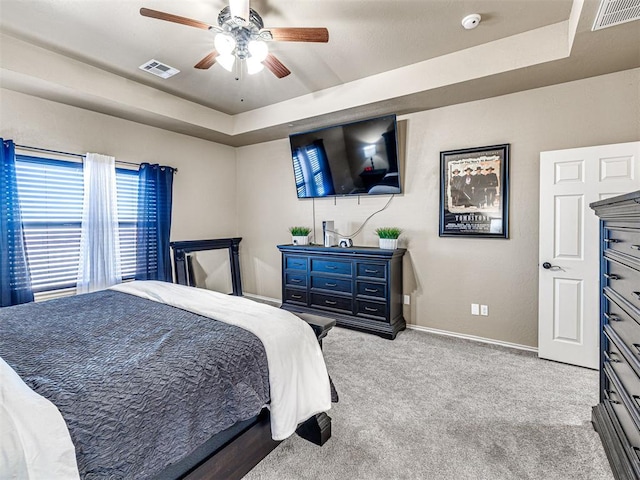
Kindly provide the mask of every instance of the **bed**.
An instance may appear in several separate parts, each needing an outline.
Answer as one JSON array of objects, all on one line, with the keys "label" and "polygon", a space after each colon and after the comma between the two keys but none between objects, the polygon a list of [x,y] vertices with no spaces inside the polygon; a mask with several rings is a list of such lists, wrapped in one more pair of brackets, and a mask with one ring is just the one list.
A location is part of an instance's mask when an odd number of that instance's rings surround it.
[{"label": "bed", "polygon": [[310,326],[289,312],[243,298],[176,284],[149,281],[125,283],[101,292],[0,309],[0,413],[2,449],[0,471],[15,471],[15,478],[156,478],[240,478],[285,438],[322,416],[331,406],[330,383],[319,344]]}]

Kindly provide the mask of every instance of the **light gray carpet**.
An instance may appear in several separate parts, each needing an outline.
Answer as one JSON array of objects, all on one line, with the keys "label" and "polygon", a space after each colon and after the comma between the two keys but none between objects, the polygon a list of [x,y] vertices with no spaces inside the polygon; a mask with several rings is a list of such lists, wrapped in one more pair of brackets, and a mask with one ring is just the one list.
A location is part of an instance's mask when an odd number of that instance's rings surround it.
[{"label": "light gray carpet", "polygon": [[584,480],[613,478],[598,436],[590,424],[591,407],[597,403],[598,372],[538,359],[535,354],[411,330],[401,332],[394,342],[371,335],[335,327],[329,334],[324,345],[327,366],[341,398],[329,413],[333,420],[333,436],[322,448],[294,436],[283,443],[246,476],[244,480],[361,479],[505,479]]}]

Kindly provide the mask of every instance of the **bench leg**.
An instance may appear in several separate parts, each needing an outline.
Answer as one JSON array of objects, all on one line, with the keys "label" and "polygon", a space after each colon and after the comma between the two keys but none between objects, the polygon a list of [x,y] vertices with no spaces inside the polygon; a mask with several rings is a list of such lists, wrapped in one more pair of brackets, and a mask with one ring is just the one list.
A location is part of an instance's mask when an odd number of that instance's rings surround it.
[{"label": "bench leg", "polygon": [[317,445],[322,446],[331,436],[331,418],[327,414],[323,412],[312,417],[300,425],[296,431],[299,436]]}]

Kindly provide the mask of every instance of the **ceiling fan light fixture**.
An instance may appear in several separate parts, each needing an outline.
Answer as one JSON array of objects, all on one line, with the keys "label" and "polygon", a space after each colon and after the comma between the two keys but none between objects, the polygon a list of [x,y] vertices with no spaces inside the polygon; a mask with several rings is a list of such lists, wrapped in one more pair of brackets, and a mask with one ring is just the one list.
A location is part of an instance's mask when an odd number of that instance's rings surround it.
[{"label": "ceiling fan light fixture", "polygon": [[248,44],[248,49],[252,59],[254,59],[259,62],[263,61],[267,58],[268,52],[268,48],[267,43],[261,40],[251,40]]},{"label": "ceiling fan light fixture", "polygon": [[214,39],[214,44],[216,49],[221,56],[231,55],[234,50],[236,46],[236,41],[232,35],[225,33],[218,33]]},{"label": "ceiling fan light fixture", "polygon": [[229,3],[231,17],[237,17],[241,18],[246,21],[249,19],[249,0],[230,0]]},{"label": "ceiling fan light fixture", "polygon": [[230,72],[235,71],[237,81],[240,73],[237,61],[247,60],[247,70],[252,74],[259,72],[265,67],[278,78],[284,78],[292,72],[275,56],[269,52],[268,41],[300,42],[316,42],[327,43],[329,38],[328,29],[321,27],[284,27],[265,29],[262,17],[254,9],[250,8],[250,0],[225,0],[230,3],[219,11],[216,26],[186,17],[141,7],[140,12],[142,16],[202,29],[214,35],[213,42],[216,47],[193,67],[200,70],[207,70],[217,62]]},{"label": "ceiling fan light fixture", "polygon": [[250,57],[246,59],[247,71],[247,73],[251,75],[258,73],[263,70],[264,67],[260,60],[255,59],[257,58],[251,57]]},{"label": "ceiling fan light fixture", "polygon": [[226,70],[230,72],[232,72],[235,61],[235,56],[229,53],[230,54],[219,55],[216,59],[217,63],[218,63]]}]

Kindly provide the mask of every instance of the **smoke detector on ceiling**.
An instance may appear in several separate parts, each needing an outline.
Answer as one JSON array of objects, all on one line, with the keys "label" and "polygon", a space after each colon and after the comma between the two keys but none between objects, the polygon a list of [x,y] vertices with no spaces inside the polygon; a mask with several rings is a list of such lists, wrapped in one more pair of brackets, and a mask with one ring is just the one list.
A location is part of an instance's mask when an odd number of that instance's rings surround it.
[{"label": "smoke detector on ceiling", "polygon": [[461,23],[464,28],[468,30],[476,28],[479,24],[481,20],[481,15],[477,14],[470,14],[463,18]]},{"label": "smoke detector on ceiling", "polygon": [[592,31],[640,19],[640,0],[602,0],[593,26]]}]

